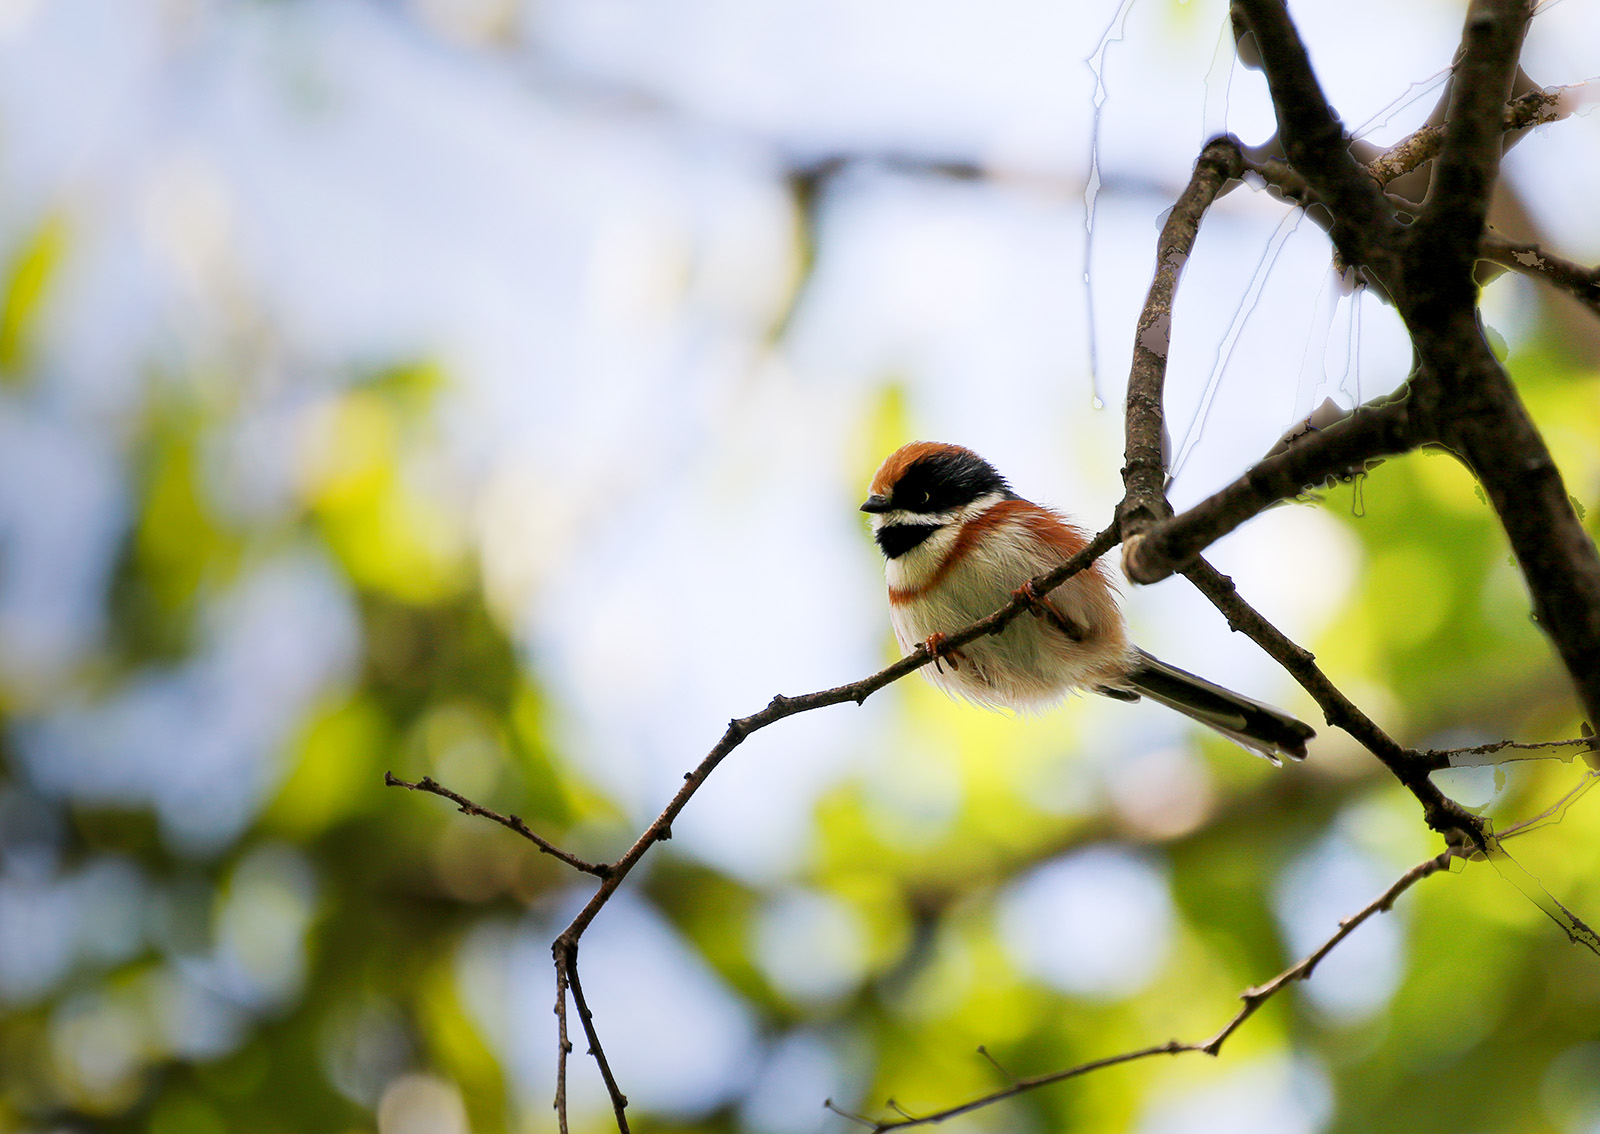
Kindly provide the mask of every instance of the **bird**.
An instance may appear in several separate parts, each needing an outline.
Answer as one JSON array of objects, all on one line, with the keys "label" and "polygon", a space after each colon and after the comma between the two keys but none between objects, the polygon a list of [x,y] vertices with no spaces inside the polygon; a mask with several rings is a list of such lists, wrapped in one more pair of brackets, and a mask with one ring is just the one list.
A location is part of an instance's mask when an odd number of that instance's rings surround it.
[{"label": "bird", "polygon": [[[1028,580],[1060,565],[1089,544],[1089,537],[1060,513],[1019,496],[991,464],[970,449],[949,443],[918,441],[903,446],[884,459],[859,510],[869,514],[873,537],[884,557],[891,621],[899,646],[908,652],[923,644],[935,660],[922,671],[938,688],[983,706],[1027,712],[1045,709],[1079,688],[1127,702],[1146,697],[1175,710],[1281,766],[1281,757],[1302,760],[1315,730],[1292,715],[1222,687],[1152,656],[1131,642],[1110,569],[1099,560],[1046,595],[1035,594]],[[944,643],[946,635],[1002,607],[1014,596],[1023,597],[1037,618],[1015,618],[999,635],[982,637],[953,650]]]}]

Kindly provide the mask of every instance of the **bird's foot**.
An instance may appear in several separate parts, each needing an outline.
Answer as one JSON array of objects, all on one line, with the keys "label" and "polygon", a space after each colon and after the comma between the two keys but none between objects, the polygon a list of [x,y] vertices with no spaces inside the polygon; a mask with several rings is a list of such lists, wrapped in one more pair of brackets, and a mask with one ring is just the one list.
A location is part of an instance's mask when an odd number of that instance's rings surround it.
[{"label": "bird's foot", "polygon": [[1045,616],[1047,612],[1047,600],[1036,591],[1031,580],[1027,580],[1012,592],[1012,598],[1021,600],[1036,618]]},{"label": "bird's foot", "polygon": [[936,631],[925,640],[924,648],[933,659],[937,671],[942,673],[941,661],[948,661],[953,672],[959,670],[958,659],[967,660],[965,654],[957,647],[946,646],[946,634]]},{"label": "bird's foot", "polygon": [[1072,641],[1081,643],[1087,636],[1087,631],[1066,615],[1046,596],[1038,593],[1031,580],[1027,580],[1012,592],[1013,598],[1021,600],[1035,617],[1046,619]]}]

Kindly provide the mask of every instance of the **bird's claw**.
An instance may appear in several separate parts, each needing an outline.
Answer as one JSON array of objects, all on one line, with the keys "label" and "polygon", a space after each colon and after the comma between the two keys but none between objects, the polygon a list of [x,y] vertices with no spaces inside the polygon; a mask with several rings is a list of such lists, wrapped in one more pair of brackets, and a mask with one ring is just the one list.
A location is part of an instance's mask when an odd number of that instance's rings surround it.
[{"label": "bird's claw", "polygon": [[1047,613],[1044,599],[1035,589],[1031,580],[1027,580],[1012,592],[1012,598],[1021,600],[1035,617],[1042,617]]},{"label": "bird's claw", "polygon": [[1087,636],[1087,631],[1062,612],[1048,597],[1040,594],[1033,585],[1032,580],[1028,580],[1012,592],[1013,599],[1021,600],[1035,617],[1046,619],[1072,641],[1081,643]]},{"label": "bird's claw", "polygon": [[953,671],[959,671],[959,666],[957,659],[966,660],[966,655],[957,647],[946,647],[946,634],[936,631],[925,640],[924,647],[933,660],[937,672],[942,672],[941,661],[948,661]]}]

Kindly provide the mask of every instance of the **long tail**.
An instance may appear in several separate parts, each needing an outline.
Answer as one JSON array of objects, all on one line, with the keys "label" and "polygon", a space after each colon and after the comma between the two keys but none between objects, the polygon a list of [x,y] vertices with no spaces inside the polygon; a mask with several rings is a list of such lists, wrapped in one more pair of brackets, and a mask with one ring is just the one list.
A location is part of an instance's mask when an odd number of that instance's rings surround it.
[{"label": "long tail", "polygon": [[[1226,689],[1196,675],[1166,663],[1140,650],[1138,663],[1126,674],[1125,681],[1130,689],[1206,725],[1276,764],[1281,764],[1280,754],[1298,760],[1306,758],[1305,742],[1316,734],[1313,728],[1285,712]],[[1117,697],[1122,690],[1107,689],[1107,694]]]}]

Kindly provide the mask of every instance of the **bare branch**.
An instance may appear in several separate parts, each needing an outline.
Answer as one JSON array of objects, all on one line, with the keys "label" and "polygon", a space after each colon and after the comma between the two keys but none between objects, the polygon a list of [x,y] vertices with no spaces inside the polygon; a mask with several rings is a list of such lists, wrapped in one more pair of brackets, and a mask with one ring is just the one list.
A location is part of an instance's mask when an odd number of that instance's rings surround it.
[{"label": "bare branch", "polygon": [[1304,176],[1333,215],[1332,239],[1346,263],[1371,268],[1382,283],[1391,289],[1399,283],[1400,265],[1396,252],[1399,226],[1379,186],[1351,153],[1340,119],[1328,103],[1311,65],[1305,48],[1281,0],[1234,0],[1234,10],[1242,14],[1259,47],[1279,124],[1279,135],[1289,163]]},{"label": "bare branch", "polygon": [[[1501,122],[1507,150],[1529,128],[1558,121],[1572,114],[1583,100],[1573,95],[1586,83],[1525,92],[1506,104]],[[1437,156],[1444,138],[1444,125],[1424,125],[1363,165],[1366,172],[1381,185],[1385,185],[1415,170]],[[1256,173],[1285,199],[1303,207],[1319,202],[1320,198],[1307,179],[1281,158],[1252,159],[1246,155],[1245,167]],[[1398,209],[1414,212],[1421,207],[1415,202],[1390,196],[1390,203]]]},{"label": "bare branch", "polygon": [[1341,922],[1336,932],[1314,951],[1266,983],[1240,993],[1244,1003],[1231,1020],[1207,1040],[1190,1042],[1171,1041],[1083,1063],[1059,1071],[1017,1080],[1005,1088],[973,1100],[916,1117],[877,1121],[870,1126],[873,1134],[939,1123],[989,1106],[1024,1093],[1110,1067],[1163,1055],[1202,1052],[1216,1057],[1225,1041],[1266,1002],[1292,982],[1308,979],[1322,959],[1366,920],[1391,908],[1398,897],[1417,882],[1446,868],[1455,852],[1448,850],[1413,867],[1364,909]]},{"label": "bare branch", "polygon": [[1241,597],[1231,579],[1200,558],[1182,572],[1224,615],[1233,631],[1246,634],[1279,663],[1306,689],[1322,708],[1328,723],[1349,733],[1378,758],[1422,804],[1428,825],[1448,838],[1460,831],[1480,848],[1486,846],[1481,820],[1444,795],[1429,777],[1429,766],[1414,750],[1403,747],[1356,707],[1322,672],[1313,655],[1281,633]]},{"label": "bare branch", "polygon": [[1572,679],[1589,719],[1600,720],[1600,553],[1576,515],[1560,470],[1511,382],[1483,339],[1475,308],[1464,307],[1420,319],[1415,311],[1404,311],[1422,364],[1412,383],[1412,406],[1420,421],[1430,422],[1440,442],[1461,458],[1479,480],[1504,529],[1532,598],[1534,618],[1551,640]]},{"label": "bare branch", "polygon": [[1596,314],[1600,316],[1600,267],[1588,268],[1543,251],[1537,243],[1517,243],[1490,232],[1480,244],[1480,258],[1546,283],[1576,298]]},{"label": "bare branch", "polygon": [[1228,181],[1241,175],[1243,160],[1236,140],[1228,136],[1208,142],[1195,165],[1190,181],[1164,223],[1158,246],[1156,269],[1136,330],[1132,365],[1126,396],[1126,447],[1123,474],[1126,494],[1118,513],[1124,540],[1171,514],[1164,495],[1166,474],[1161,410],[1172,323],[1172,308],[1177,281],[1194,245],[1203,215]]},{"label": "bare branch", "polygon": [[[567,927],[557,941],[571,940],[574,944],[621,883],[654,843],[670,838],[672,822],[720,762],[754,732],[795,714],[847,702],[861,703],[874,692],[930,663],[935,658],[922,643],[915,650],[876,674],[850,684],[795,697],[776,695],[762,711],[731,721],[721,739],[695,769],[685,774],[685,784],[627,852],[615,862],[592,898]],[[1091,564],[1117,543],[1114,525],[1099,533],[1082,551],[1052,571],[1029,581],[1035,593],[1042,597]],[[997,611],[944,637],[944,652],[948,652],[984,636],[1000,633],[1030,605],[1020,594]]]},{"label": "bare branch", "polygon": [[[1382,185],[1418,168],[1438,155],[1445,136],[1445,128],[1441,125],[1428,125],[1420,128],[1386,150],[1366,165],[1367,172]],[[1563,93],[1571,88],[1558,87],[1547,90],[1532,90],[1513,99],[1505,105],[1500,127],[1502,134],[1513,134],[1535,126],[1555,122],[1565,115],[1560,108]]]},{"label": "bare branch", "polygon": [[[1580,749],[1596,750],[1595,737],[1578,737],[1573,739],[1531,743],[1506,740],[1471,747],[1441,750],[1435,749],[1422,750],[1414,754],[1434,770],[1457,767],[1493,766],[1511,760],[1538,759],[1554,759],[1570,762]],[[1494,755],[1508,749],[1536,752],[1538,755],[1505,757],[1500,760],[1464,760],[1457,757]],[[1562,753],[1556,749],[1574,749]]]},{"label": "bare branch", "polygon": [[436,795],[454,802],[460,812],[489,819],[515,832],[536,845],[542,852],[558,859],[578,870],[603,879],[609,876],[613,868],[607,864],[590,863],[556,846],[529,828],[521,818],[515,815],[503,815],[480,805],[427,777],[415,782],[406,781],[389,772],[385,772],[385,784]]},{"label": "bare branch", "polygon": [[569,1134],[567,1099],[567,1077],[568,1057],[573,1050],[568,1033],[567,1004],[568,978],[566,964],[558,960],[556,1001],[553,1010],[558,1022],[557,1086],[553,1105],[557,1113],[559,1134]]},{"label": "bare branch", "polygon": [[1371,402],[1325,429],[1301,438],[1283,452],[1262,460],[1233,483],[1179,515],[1159,523],[1124,544],[1123,570],[1135,583],[1153,583],[1170,576],[1199,555],[1210,544],[1270,506],[1334,478],[1344,478],[1363,471],[1370,460],[1414,449],[1420,442],[1410,416],[1408,401],[1404,398]]},{"label": "bare branch", "polygon": [[1398,897],[1418,881],[1447,868],[1456,851],[1449,849],[1420,863],[1409,870],[1381,895],[1357,914],[1341,922],[1338,931],[1313,952],[1265,984],[1242,993],[1244,1004],[1232,1020],[1213,1037],[1199,1047],[1208,1054],[1216,1055],[1225,1041],[1263,1004],[1289,983],[1310,978],[1316,967],[1332,950],[1364,922],[1377,913],[1389,911]]},{"label": "bare branch", "polygon": [[[628,1100],[621,1090],[610,1067],[593,1022],[592,1013],[585,1000],[577,969],[578,943],[564,937],[558,939],[553,948],[559,987],[563,979],[570,986],[572,997],[589,1044],[589,1052],[597,1064],[610,1097],[619,1134],[630,1134],[626,1113]],[[565,1078],[558,1083],[558,1098],[564,1098]]]},{"label": "bare branch", "polygon": [[[576,962],[579,939],[625,878],[655,843],[671,838],[671,824],[715,768],[754,731],[799,713],[850,701],[861,703],[872,693],[935,660],[924,644],[878,673],[851,684],[796,697],[776,696],[762,711],[730,722],[725,734],[696,768],[685,774],[685,784],[618,862],[607,866],[595,894],[551,945],[557,974],[558,1010],[563,1005],[562,986],[569,985],[581,1020],[611,1097],[620,1131],[626,1134],[625,1100],[607,1064],[579,983]],[[1035,595],[1046,595],[1073,575],[1087,568],[1117,543],[1114,525],[1101,532],[1082,551],[1053,570],[1029,581]],[[985,635],[998,634],[1030,605],[1020,589],[1008,604],[988,616],[945,636],[945,649],[955,649]],[[506,818],[492,814],[427,779],[414,785],[388,778],[399,785],[435,792],[453,800],[467,813],[483,814],[517,830]],[[565,1059],[558,1059],[557,1106],[563,1108],[565,1100]],[[564,1033],[558,1042],[567,1044]]]},{"label": "bare branch", "polygon": [[1419,217],[1411,229],[1405,263],[1405,288],[1420,309],[1472,307],[1477,299],[1471,275],[1502,153],[1504,110],[1517,69],[1517,59],[1532,9],[1531,0],[1473,0],[1468,12],[1437,164]]}]

